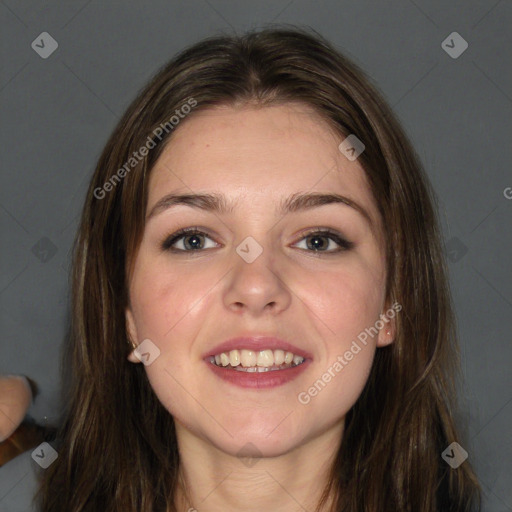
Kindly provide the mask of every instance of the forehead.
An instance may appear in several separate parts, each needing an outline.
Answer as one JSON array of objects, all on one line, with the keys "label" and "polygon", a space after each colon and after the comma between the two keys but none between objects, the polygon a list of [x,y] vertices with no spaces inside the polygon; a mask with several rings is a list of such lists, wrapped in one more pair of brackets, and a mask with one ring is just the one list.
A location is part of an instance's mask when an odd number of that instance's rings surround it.
[{"label": "forehead", "polygon": [[378,213],[368,185],[364,170],[357,161],[350,161],[339,151],[338,146],[344,138],[335,133],[321,117],[307,107],[298,103],[260,108],[248,108],[219,107],[196,112],[181,122],[157,161],[150,176],[149,186],[148,209],[157,202],[160,197],[170,192],[192,193],[219,191],[240,205],[242,198],[254,205],[260,201],[267,209],[269,201],[278,201],[296,192],[329,192],[340,193],[363,205],[374,221],[378,223]]}]

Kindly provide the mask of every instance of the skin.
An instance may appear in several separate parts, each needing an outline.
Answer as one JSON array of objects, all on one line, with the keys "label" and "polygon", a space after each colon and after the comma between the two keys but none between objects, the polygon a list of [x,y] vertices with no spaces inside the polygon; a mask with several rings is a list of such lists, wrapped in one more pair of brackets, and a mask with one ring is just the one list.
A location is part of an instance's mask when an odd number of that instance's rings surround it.
[{"label": "skin", "polygon": [[26,378],[22,376],[0,376],[0,442],[4,441],[16,430],[23,420],[32,400],[32,394],[30,386]]},{"label": "skin", "polygon": [[[298,402],[298,394],[308,390],[366,328],[371,327],[390,306],[386,301],[383,226],[359,161],[350,161],[337,149],[343,138],[333,132],[321,118],[300,103],[262,108],[247,106],[240,108],[222,107],[194,113],[181,123],[154,167],[149,182],[148,211],[167,193],[218,192],[238,202],[232,213],[220,215],[180,205],[164,211],[148,220],[130,280],[130,307],[126,310],[127,328],[135,345],[148,338],[160,349],[160,355],[145,370],[156,395],[175,419],[183,480],[188,490],[189,501],[179,492],[178,510],[220,511],[313,510],[325,483],[327,463],[332,460],[341,441],[345,415],[355,403],[367,380],[376,348],[394,341],[395,323],[391,319],[307,405]],[[255,390],[239,388],[214,376],[201,356],[227,338],[249,333],[274,335],[291,341],[312,354],[312,363],[297,379],[276,388]],[[371,224],[352,206],[331,204],[282,216],[274,211],[279,201],[296,192],[340,193],[358,203],[369,213]],[[190,249],[176,254],[162,250],[159,244],[180,228],[198,226],[209,235],[200,239],[205,249]],[[355,244],[352,249],[334,253],[338,245],[328,238],[322,238],[328,252],[316,251],[308,245],[307,231],[318,226],[336,231]],[[263,247],[263,253],[249,265],[234,250],[249,235]],[[243,446],[253,458],[248,465],[237,455]],[[174,245],[182,250],[192,237],[187,234]],[[134,363],[140,363],[133,353],[128,358]]]}]

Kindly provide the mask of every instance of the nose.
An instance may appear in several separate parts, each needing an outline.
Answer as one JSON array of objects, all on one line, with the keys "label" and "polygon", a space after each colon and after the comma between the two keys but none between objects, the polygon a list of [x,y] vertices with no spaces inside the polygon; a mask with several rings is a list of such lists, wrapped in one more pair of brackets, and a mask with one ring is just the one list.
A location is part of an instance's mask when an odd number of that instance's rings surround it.
[{"label": "nose", "polygon": [[278,263],[277,256],[267,247],[263,247],[263,252],[252,262],[245,261],[238,253],[234,252],[234,266],[227,276],[228,282],[224,296],[225,307],[234,312],[241,313],[246,311],[255,317],[269,313],[276,314],[288,308],[291,301],[292,293],[283,273],[283,266]]}]

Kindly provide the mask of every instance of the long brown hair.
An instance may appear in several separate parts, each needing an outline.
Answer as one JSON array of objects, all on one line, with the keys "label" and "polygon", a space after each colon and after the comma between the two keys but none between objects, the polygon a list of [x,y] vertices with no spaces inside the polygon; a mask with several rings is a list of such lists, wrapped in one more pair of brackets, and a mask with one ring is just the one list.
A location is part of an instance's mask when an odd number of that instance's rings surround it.
[{"label": "long brown hair", "polygon": [[[358,160],[365,171],[385,226],[388,299],[397,300],[403,309],[397,320],[397,334],[394,344],[378,349],[367,385],[359,399],[347,415],[344,435],[320,506],[334,499],[333,511],[358,512],[401,512],[468,511],[480,506],[480,488],[468,461],[453,470],[442,460],[441,453],[452,441],[460,441],[454,425],[455,389],[458,369],[455,326],[432,191],[418,158],[392,111],[362,71],[312,30],[283,26],[236,36],[215,36],[184,50],[158,72],[129,107],[115,129],[101,155],[89,187],[74,248],[72,278],[72,320],[68,351],[70,379],[66,399],[67,407],[56,445],[60,456],[44,473],[39,500],[44,512],[114,511],[131,512],[175,511],[174,498],[178,483],[179,459],[173,419],[152,390],[142,365],[132,365],[125,359],[130,349],[125,318],[131,269],[144,230],[149,174],[174,129],[168,121],[183,105],[196,103],[191,113],[217,105],[267,105],[299,102],[314,108],[342,138],[354,133],[366,146]],[[152,148],[140,160],[132,155],[145,145]]]}]

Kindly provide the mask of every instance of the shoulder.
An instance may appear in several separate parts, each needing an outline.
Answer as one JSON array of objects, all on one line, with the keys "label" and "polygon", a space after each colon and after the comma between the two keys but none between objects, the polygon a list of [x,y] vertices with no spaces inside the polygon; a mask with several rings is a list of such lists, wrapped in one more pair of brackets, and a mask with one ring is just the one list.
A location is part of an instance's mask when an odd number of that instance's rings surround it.
[{"label": "shoulder", "polygon": [[32,502],[34,496],[38,488],[38,467],[31,457],[32,450],[21,454],[6,464],[0,467],[0,511],[5,512],[34,512],[37,510]]}]

